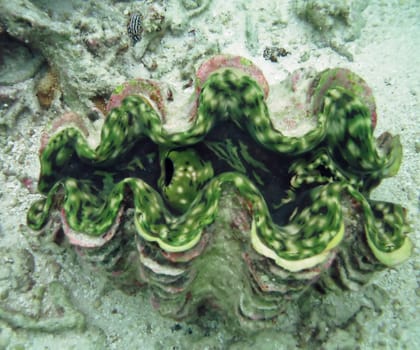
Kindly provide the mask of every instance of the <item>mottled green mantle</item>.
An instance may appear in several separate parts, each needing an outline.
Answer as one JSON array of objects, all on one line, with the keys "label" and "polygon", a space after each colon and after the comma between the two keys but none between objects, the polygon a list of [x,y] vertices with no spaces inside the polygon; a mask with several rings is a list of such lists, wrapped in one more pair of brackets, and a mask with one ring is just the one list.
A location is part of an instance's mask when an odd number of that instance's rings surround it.
[{"label": "mottled green mantle", "polygon": [[[342,201],[354,203],[362,221],[361,242],[365,242],[380,265],[393,266],[407,259],[411,253],[413,243],[406,237],[407,229],[404,210],[398,205],[368,200],[369,193],[385,177],[393,176],[398,170],[402,152],[398,137],[383,136],[380,148],[374,138],[369,110],[353,92],[337,84],[325,92],[317,117],[317,127],[300,137],[288,137],[273,127],[262,90],[255,80],[238,69],[227,68],[214,71],[202,85],[195,117],[188,129],[178,133],[167,133],[160,116],[147,99],[138,95],[126,97],[120,106],[110,112],[103,127],[99,146],[92,150],[78,129],[69,127],[52,136],[41,155],[41,174],[38,188],[45,198],[33,204],[28,213],[28,225],[37,231],[45,225],[52,209],[62,209],[63,219],[73,231],[92,237],[103,236],[113,227],[123,207],[133,207],[135,226],[140,239],[167,253],[181,253],[194,248],[202,238],[203,232],[215,219],[224,187],[234,188],[246,204],[252,221],[248,239],[255,253],[270,260],[289,274],[304,272],[322,265],[327,268],[339,248],[355,255],[359,254],[346,245],[346,212]],[[270,179],[277,179],[281,189],[277,193]],[[272,197],[264,199],[263,193]]]}]

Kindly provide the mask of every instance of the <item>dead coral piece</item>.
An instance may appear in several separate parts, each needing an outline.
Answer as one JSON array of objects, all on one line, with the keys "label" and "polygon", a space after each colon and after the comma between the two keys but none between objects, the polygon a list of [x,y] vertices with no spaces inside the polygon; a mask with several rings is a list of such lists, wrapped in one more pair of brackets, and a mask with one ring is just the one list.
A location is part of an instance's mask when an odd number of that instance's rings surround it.
[{"label": "dead coral piece", "polygon": [[[85,323],[84,316],[78,311],[74,307],[71,303],[67,291],[64,286],[57,282],[53,282],[46,286],[37,286],[33,280],[33,276],[35,269],[35,260],[33,255],[26,249],[19,249],[0,247],[0,255],[3,261],[0,265],[0,319],[11,327],[46,332],[52,332],[63,331],[71,329],[82,329]],[[22,296],[29,304],[22,307]]]},{"label": "dead coral piece", "polygon": [[155,5],[150,7],[149,8],[143,22],[145,32],[149,33],[158,32],[164,30],[165,24],[165,14],[164,16],[165,11],[164,9],[160,7]]},{"label": "dead coral piece", "polygon": [[57,282],[52,282],[45,288],[37,288],[38,295],[33,295],[32,301],[40,301],[40,306],[38,310],[32,310],[33,315],[29,315],[18,310],[10,308],[10,305],[0,304],[0,320],[3,320],[13,328],[22,328],[22,329],[53,333],[73,329],[83,329],[85,325],[85,319],[84,315],[77,311],[71,303],[69,299],[68,293],[64,286]]},{"label": "dead coral piece", "polygon": [[208,7],[210,3],[210,0],[182,0],[181,2],[183,6],[188,12],[189,17],[193,17],[199,15],[205,11]]},{"label": "dead coral piece", "polygon": [[359,37],[362,29],[366,23],[362,13],[369,2],[359,0],[343,1],[336,0],[332,1],[320,0],[295,0],[294,6],[294,10],[298,17],[305,21],[312,26],[315,31],[314,35],[321,45],[330,47],[339,54],[352,61],[352,56],[343,45],[347,42],[353,41]]},{"label": "dead coral piece", "polygon": [[32,275],[35,268],[34,256],[26,249],[14,249],[2,247],[0,249],[0,255],[2,258],[2,262],[0,265],[0,299],[6,298],[10,293],[17,292],[26,292],[32,289],[33,283]]},{"label": "dead coral piece", "polygon": [[58,76],[55,70],[49,69],[45,74],[39,81],[36,87],[36,95],[38,99],[40,106],[46,109],[50,107],[55,97],[59,90],[59,81]]},{"label": "dead coral piece", "polygon": [[317,31],[324,32],[331,30],[339,23],[347,26],[351,25],[350,18],[351,6],[349,2],[335,1],[326,1],[312,0],[310,1],[297,1],[296,6],[297,14],[303,19],[313,26]]},{"label": "dead coral piece", "polygon": [[12,128],[21,115],[28,111],[33,115],[36,115],[39,111],[39,106],[33,93],[35,84],[33,79],[28,79],[28,80],[9,86],[0,86],[0,127],[8,128]]}]

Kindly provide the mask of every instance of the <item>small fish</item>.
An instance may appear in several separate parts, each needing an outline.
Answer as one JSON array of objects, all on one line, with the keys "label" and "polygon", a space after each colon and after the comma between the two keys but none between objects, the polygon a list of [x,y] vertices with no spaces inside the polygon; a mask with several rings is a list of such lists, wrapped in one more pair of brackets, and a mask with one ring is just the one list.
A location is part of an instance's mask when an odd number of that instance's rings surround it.
[{"label": "small fish", "polygon": [[133,44],[134,44],[142,39],[141,38],[143,30],[142,19],[143,21],[143,16],[139,14],[132,14],[130,18],[129,22],[127,26],[127,31],[133,42]]}]

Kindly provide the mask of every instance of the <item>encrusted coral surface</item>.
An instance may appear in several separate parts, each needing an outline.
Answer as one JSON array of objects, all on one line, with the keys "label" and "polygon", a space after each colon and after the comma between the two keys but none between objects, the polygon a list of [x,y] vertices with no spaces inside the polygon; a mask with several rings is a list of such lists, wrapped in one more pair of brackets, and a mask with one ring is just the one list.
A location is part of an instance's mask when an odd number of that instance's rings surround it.
[{"label": "encrusted coral surface", "polygon": [[275,96],[274,101],[289,100],[299,113],[281,121],[278,128],[275,118],[282,115],[269,93],[269,87],[262,73],[252,62],[240,57],[217,56],[202,64],[197,73],[196,92],[184,113],[189,115],[189,127],[180,131],[169,131],[165,126],[165,116],[173,112],[165,105],[158,83],[146,80],[134,80],[116,89],[109,103],[109,113],[103,126],[99,143],[93,147],[80,125],[63,123],[62,128],[45,138],[40,153],[41,173],[37,189],[46,197],[33,204],[28,213],[28,225],[37,231],[46,225],[52,211],[59,210],[64,233],[85,257],[108,272],[123,285],[148,284],[153,292],[153,303],[162,313],[177,318],[195,315],[198,308],[214,306],[244,326],[257,327],[279,314],[285,306],[312,286],[323,289],[354,289],[367,282],[374,271],[399,264],[409,257],[412,249],[403,207],[395,204],[370,200],[369,193],[383,178],[395,175],[400,165],[402,152],[399,139],[386,133],[375,140],[373,130],[376,120],[375,103],[370,90],[361,78],[346,69],[332,69],[310,74],[295,73],[284,84],[291,87],[289,95]]}]

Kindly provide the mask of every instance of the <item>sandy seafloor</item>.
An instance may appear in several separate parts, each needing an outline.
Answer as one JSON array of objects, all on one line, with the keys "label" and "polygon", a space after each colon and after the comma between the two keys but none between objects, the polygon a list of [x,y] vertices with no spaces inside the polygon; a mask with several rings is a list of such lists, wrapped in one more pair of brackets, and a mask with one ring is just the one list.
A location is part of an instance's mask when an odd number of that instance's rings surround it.
[{"label": "sandy seafloor", "polygon": [[[266,349],[420,349],[419,269],[418,247],[407,263],[379,274],[370,284],[359,291],[326,296],[318,300],[309,299],[310,317],[303,328],[299,326],[297,311],[283,318],[276,328],[247,335],[232,334],[220,320],[207,320],[204,328],[161,317],[150,305],[147,292],[129,296],[109,286],[105,279],[81,265],[72,252],[55,247],[40,247],[25,227],[26,210],[36,198],[21,181],[26,178],[36,179],[39,171],[37,154],[41,132],[56,117],[76,105],[75,99],[62,102],[58,97],[49,108],[38,107],[33,84],[30,89],[20,95],[27,105],[12,115],[13,119],[2,123],[0,167],[0,349]],[[146,50],[141,61],[141,45],[132,46],[125,30],[128,14],[154,5],[152,1],[119,2],[101,1],[100,11],[115,11],[108,16],[98,16],[86,10],[94,2],[32,1],[35,7],[27,6],[27,20],[42,21],[32,11],[36,10],[50,14],[51,25],[61,26],[61,30],[71,29],[84,16],[90,26],[89,39],[101,40],[101,35],[116,39],[108,45],[114,56],[107,62],[107,50],[83,56],[80,62],[66,61],[60,55],[48,57],[53,65],[56,58],[59,69],[75,70],[68,76],[72,79],[80,73],[89,77],[80,77],[80,92],[84,93],[84,84],[112,86],[111,77],[102,70],[108,66],[121,72],[114,84],[137,76],[157,78],[180,88],[184,83],[179,72],[187,63],[196,68],[205,58],[216,52],[241,55],[250,59],[262,69],[270,83],[283,79],[287,73],[301,67],[313,67],[319,71],[328,67],[347,67],[363,77],[374,91],[378,114],[377,135],[384,131],[400,135],[404,150],[404,157],[398,176],[384,181],[373,193],[374,198],[401,203],[407,208],[413,230],[411,236],[417,247],[420,241],[420,6],[419,0],[370,0],[368,6],[352,20],[365,20],[359,28],[332,22],[326,33],[321,33],[294,13],[292,8],[303,2],[285,1],[238,1],[213,0],[203,12],[187,18],[180,1],[155,1],[162,8],[167,7],[167,15],[172,21],[159,40],[155,40]],[[18,28],[23,22],[15,21],[15,29],[7,27],[7,10],[14,6],[26,6],[30,2],[14,0],[0,0],[0,22],[3,34],[12,29],[9,34],[19,36]],[[273,62],[264,59],[262,53],[266,46],[284,47],[290,54]],[[62,287],[67,290],[70,304],[60,308],[51,300],[52,289]],[[36,43],[37,35],[28,35],[27,45],[43,51],[43,46],[55,44],[43,38],[41,43]],[[0,60],[2,75],[28,68],[22,63],[11,64],[6,69],[4,60]],[[54,324],[48,324],[43,312],[63,322],[54,332]],[[68,39],[75,47],[86,41],[71,34]],[[86,325],[82,328],[77,326],[78,311],[86,317]],[[27,250],[33,257],[34,267],[24,265]],[[116,57],[114,48],[122,43],[126,46],[124,53]],[[9,105],[3,103],[1,111],[3,118],[7,113]],[[149,69],[153,61],[157,62],[157,68]],[[349,4],[357,2],[343,1],[336,3]],[[80,70],[86,60],[86,71]],[[310,1],[326,5],[326,1]],[[34,25],[31,31],[41,30]],[[346,37],[353,30],[354,37]],[[126,21],[115,22],[119,17]],[[57,50],[65,50],[59,44]]]}]

